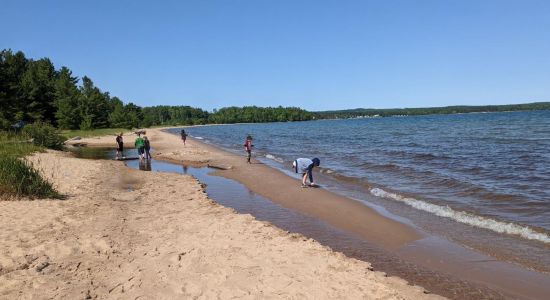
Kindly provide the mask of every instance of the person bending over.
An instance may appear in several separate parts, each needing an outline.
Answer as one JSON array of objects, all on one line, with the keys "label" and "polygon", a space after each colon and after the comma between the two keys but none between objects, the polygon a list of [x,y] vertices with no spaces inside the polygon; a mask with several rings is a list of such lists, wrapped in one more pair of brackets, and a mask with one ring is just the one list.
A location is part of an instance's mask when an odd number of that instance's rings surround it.
[{"label": "person bending over", "polygon": [[315,166],[319,166],[320,164],[320,159],[318,158],[309,159],[307,158],[298,158],[293,162],[293,166],[296,173],[301,173],[302,175],[302,187],[308,187],[308,186],[305,181],[309,178],[310,186],[316,186],[316,185],[313,180],[312,171]]}]

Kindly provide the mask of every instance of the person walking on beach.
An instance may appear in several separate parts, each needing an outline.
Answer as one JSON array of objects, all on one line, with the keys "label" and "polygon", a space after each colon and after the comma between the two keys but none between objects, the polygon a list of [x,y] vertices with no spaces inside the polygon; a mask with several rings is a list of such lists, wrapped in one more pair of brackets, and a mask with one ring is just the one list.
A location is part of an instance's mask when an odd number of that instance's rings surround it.
[{"label": "person walking on beach", "polygon": [[247,163],[251,164],[251,151],[253,146],[252,143],[252,139],[251,135],[249,135],[246,137],[243,147],[244,145],[244,149],[247,154]]},{"label": "person walking on beach", "polygon": [[148,160],[152,158],[151,154],[150,153],[150,142],[147,137],[148,136],[144,136],[144,138],[143,136],[144,142],[145,158]]},{"label": "person walking on beach", "polygon": [[183,142],[183,143],[185,147],[186,141],[186,139],[187,135],[184,129],[182,129],[181,132],[181,138]]},{"label": "person walking on beach", "polygon": [[116,157],[117,161],[118,159],[122,159],[124,158],[123,151],[123,133],[121,132],[116,138],[117,148]]},{"label": "person walking on beach", "polygon": [[313,180],[312,171],[315,166],[319,166],[320,164],[320,159],[318,158],[309,159],[307,158],[298,158],[293,162],[293,166],[296,173],[301,173],[302,175],[302,187],[309,187],[306,183],[307,178],[309,177],[310,182],[309,186],[315,187],[316,185]]},{"label": "person walking on beach", "polygon": [[139,133],[138,136],[135,141],[135,146],[138,151],[138,154],[141,160],[142,159],[144,158],[144,153],[145,143],[143,137],[142,139]]}]

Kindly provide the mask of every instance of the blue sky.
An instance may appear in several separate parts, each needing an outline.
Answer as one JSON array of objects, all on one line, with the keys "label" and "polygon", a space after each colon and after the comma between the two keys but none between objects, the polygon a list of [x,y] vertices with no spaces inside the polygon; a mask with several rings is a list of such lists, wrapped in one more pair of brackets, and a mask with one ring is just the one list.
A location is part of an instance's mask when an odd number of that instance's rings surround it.
[{"label": "blue sky", "polygon": [[123,100],[144,106],[159,105],[189,105],[209,110],[232,105],[297,106],[310,110],[443,106],[461,104],[476,105],[550,101],[550,1],[507,0],[367,1],[238,1],[23,1],[0,0],[0,47],[23,51],[30,58],[50,57],[57,67],[66,65],[79,77],[87,75],[102,89]]}]

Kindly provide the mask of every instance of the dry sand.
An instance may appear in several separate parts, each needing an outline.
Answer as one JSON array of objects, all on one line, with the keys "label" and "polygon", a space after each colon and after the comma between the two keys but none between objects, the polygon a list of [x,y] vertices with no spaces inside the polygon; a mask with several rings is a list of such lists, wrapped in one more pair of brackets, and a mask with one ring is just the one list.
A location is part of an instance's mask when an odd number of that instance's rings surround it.
[{"label": "dry sand", "polygon": [[[84,160],[70,157],[64,153],[50,151],[29,157],[58,190],[67,196],[67,200],[0,201],[0,298],[44,298],[80,299],[91,298],[153,299],[194,298],[262,298],[410,299],[439,298],[439,296],[425,293],[421,287],[411,286],[400,278],[386,277],[384,273],[371,271],[369,263],[349,258],[300,235],[288,233],[249,215],[238,214],[209,200],[199,182],[190,176],[164,173],[142,172],[127,168],[121,162]],[[184,149],[179,140],[157,130],[148,132],[159,158],[190,161],[196,163],[226,163],[209,150],[191,141]],[[113,136],[102,139],[91,139],[78,142],[112,145]],[[407,234],[390,239],[389,246],[405,242],[411,237]]]}]

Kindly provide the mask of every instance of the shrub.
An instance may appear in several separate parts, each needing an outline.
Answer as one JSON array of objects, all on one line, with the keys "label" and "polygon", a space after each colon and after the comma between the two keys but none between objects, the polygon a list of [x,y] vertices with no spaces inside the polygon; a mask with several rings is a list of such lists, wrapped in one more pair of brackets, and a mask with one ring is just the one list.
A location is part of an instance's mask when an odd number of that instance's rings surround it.
[{"label": "shrub", "polygon": [[14,196],[18,197],[25,196],[32,198],[60,198],[60,196],[55,190],[50,183],[43,179],[39,172],[34,169],[29,163],[17,158],[13,156],[6,156],[2,155],[0,158],[0,196]]},{"label": "shrub", "polygon": [[47,123],[41,122],[40,121],[32,124],[25,125],[22,133],[32,138],[35,145],[52,149],[61,149],[63,145],[64,138],[58,134],[58,131],[54,127]]},{"label": "shrub", "polygon": [[62,198],[55,190],[50,183],[43,179],[40,173],[33,168],[32,164],[19,159],[34,152],[43,150],[43,148],[28,142],[28,136],[25,136],[20,133],[12,133],[0,131],[0,196],[4,197],[20,197],[25,196],[31,198]]}]

